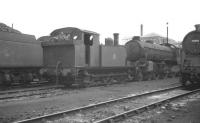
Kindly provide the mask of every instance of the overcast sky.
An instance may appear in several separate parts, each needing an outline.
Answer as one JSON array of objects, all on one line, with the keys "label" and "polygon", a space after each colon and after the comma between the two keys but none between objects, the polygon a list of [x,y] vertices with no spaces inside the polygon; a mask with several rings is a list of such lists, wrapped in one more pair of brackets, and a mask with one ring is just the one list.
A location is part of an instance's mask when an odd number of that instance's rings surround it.
[{"label": "overcast sky", "polygon": [[104,41],[104,37],[113,37],[112,33],[116,32],[120,33],[120,39],[127,37],[136,35],[140,35],[140,24],[144,24],[144,34],[146,34],[154,32],[164,36],[166,36],[166,23],[169,22],[169,37],[178,41],[182,40],[185,34],[194,29],[194,24],[200,23],[200,5],[198,0],[1,0],[0,15],[0,22],[4,23],[10,26],[14,23],[14,28],[22,32],[23,33],[35,35],[38,38],[45,35],[49,35],[49,33],[58,28],[69,27],[76,27],[93,31],[97,32],[101,34],[101,41]]}]

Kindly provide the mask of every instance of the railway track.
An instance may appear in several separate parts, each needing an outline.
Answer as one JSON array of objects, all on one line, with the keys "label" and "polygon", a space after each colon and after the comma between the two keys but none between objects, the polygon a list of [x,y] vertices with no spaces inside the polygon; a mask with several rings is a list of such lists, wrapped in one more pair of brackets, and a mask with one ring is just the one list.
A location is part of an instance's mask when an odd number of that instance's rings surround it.
[{"label": "railway track", "polygon": [[28,81],[26,84],[18,83],[11,82],[12,84],[7,87],[2,85],[0,87],[0,91],[8,91],[16,89],[27,89],[35,87],[39,87],[49,85],[49,86],[54,84],[55,83],[51,83],[47,81],[41,81],[39,82],[32,82],[28,83]]},{"label": "railway track", "polygon": [[94,122],[95,123],[110,123],[124,121],[124,120],[129,118],[130,117],[141,113],[149,110],[150,109],[155,108],[171,101],[179,98],[185,96],[199,92],[200,92],[200,89],[196,89],[198,90],[195,90],[179,94],[172,96],[168,98],[159,100],[151,103],[149,104],[144,105],[136,108],[134,108],[128,111],[121,113],[120,113],[116,115],[105,118]]},{"label": "railway track", "polygon": [[[44,97],[39,95],[44,95],[52,92],[53,93],[51,90],[53,90],[65,88],[65,86],[63,85],[45,85],[47,86],[37,87],[28,88],[16,89],[12,90],[0,91],[0,102],[5,100],[9,100],[21,98],[26,97],[37,96],[37,95],[41,97]],[[59,92],[58,95],[60,95]]]},{"label": "railway track", "polygon": [[192,91],[182,90],[182,86],[178,86],[174,87],[148,92],[137,95],[131,95],[121,98],[119,98],[111,100],[90,105],[73,109],[55,113],[38,117],[33,118],[14,122],[17,123],[29,123],[46,122],[51,123],[63,121],[77,122],[76,120],[83,122],[107,123],[114,122],[141,112],[153,107],[155,107],[171,100],[184,96],[194,93],[199,92],[200,90],[200,89],[199,89]]},{"label": "railway track", "polygon": [[10,99],[14,99],[24,97],[39,95],[45,94],[49,93],[54,90],[63,88],[65,86],[59,85],[55,85],[53,86],[41,87],[37,87],[25,89],[21,89],[6,91],[1,91],[0,94],[0,101]]},{"label": "railway track", "polygon": [[54,88],[61,88],[65,86],[61,85],[48,85],[50,86],[39,87],[35,87],[23,89],[17,89],[2,91],[0,91],[0,95],[9,94],[21,92],[33,91],[36,90],[42,90]]}]

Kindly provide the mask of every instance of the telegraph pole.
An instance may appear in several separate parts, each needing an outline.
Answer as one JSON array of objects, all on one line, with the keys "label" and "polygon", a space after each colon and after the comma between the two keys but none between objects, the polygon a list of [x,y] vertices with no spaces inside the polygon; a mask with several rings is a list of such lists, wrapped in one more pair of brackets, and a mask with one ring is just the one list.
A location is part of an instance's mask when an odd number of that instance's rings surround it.
[{"label": "telegraph pole", "polygon": [[167,45],[168,43],[168,22],[166,23],[167,25]]},{"label": "telegraph pole", "polygon": [[141,24],[140,29],[141,33],[140,34],[141,38],[143,35],[143,24]]}]

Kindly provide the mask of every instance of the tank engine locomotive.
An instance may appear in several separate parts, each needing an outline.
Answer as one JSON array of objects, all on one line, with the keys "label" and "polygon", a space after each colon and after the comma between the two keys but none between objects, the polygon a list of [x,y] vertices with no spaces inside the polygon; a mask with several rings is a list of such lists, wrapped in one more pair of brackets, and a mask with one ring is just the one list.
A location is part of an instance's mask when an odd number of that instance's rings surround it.
[{"label": "tank engine locomotive", "polygon": [[[68,28],[63,28],[55,30],[51,33],[49,37],[47,36],[42,37],[38,40],[41,40],[43,49],[44,59],[44,64],[43,75],[50,75],[50,81],[64,82],[65,84],[69,86],[77,84],[79,85],[94,84],[96,83],[93,81],[102,81],[102,77],[104,82],[104,80],[116,79],[122,76],[126,76],[128,69],[125,65],[126,51],[124,46],[120,46],[115,43],[115,46],[110,46],[100,45],[99,39],[99,35],[98,33],[86,30],[82,30],[77,28],[71,27],[66,27]],[[119,41],[116,35],[115,42]]]},{"label": "tank engine locomotive", "polygon": [[193,84],[199,82],[200,80],[200,24],[197,25],[195,25],[196,30],[192,31],[187,34],[186,35],[183,40],[182,43],[181,61],[181,72],[180,81],[185,87],[188,81]]}]

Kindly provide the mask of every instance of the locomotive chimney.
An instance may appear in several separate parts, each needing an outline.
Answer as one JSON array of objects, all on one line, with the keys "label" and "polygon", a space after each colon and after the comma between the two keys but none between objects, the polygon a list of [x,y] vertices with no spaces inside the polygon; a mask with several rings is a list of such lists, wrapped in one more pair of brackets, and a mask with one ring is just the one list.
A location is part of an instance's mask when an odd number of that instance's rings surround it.
[{"label": "locomotive chimney", "polygon": [[196,31],[199,31],[200,33],[200,24],[196,24],[195,27]]},{"label": "locomotive chimney", "polygon": [[117,46],[119,43],[119,33],[115,33],[113,34],[114,36],[114,46]]},{"label": "locomotive chimney", "polygon": [[134,36],[132,39],[132,40],[137,41],[141,41],[140,38],[140,36]]}]

